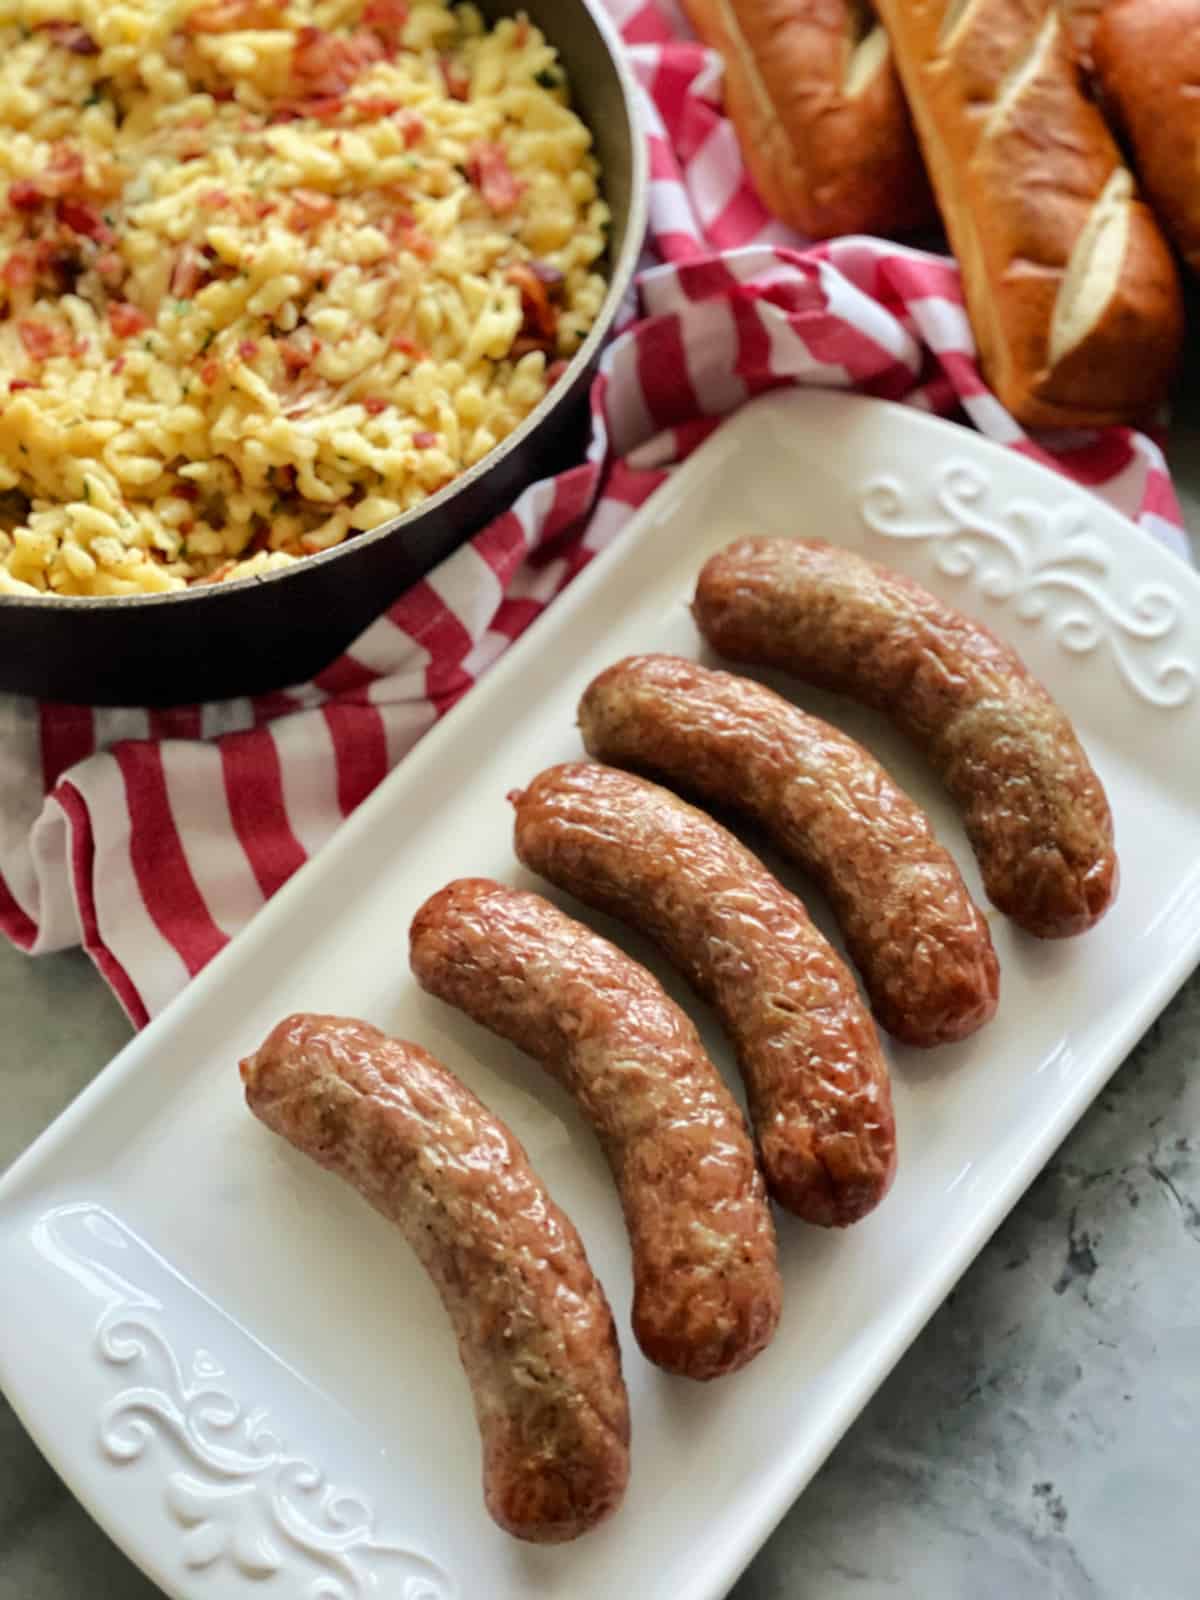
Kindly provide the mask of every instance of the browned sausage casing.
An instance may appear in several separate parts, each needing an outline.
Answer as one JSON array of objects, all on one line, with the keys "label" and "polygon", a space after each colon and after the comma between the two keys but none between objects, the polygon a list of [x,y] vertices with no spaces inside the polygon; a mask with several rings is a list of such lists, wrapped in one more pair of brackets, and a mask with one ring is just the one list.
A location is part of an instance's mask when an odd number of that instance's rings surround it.
[{"label": "browned sausage casing", "polygon": [[588,686],[579,705],[579,723],[586,748],[596,758],[642,771],[754,817],[782,851],[810,873],[831,902],[882,1027],[907,1044],[927,1047],[965,1038],[995,1015],[1000,973],[987,927],[949,854],[940,846],[923,811],[902,792],[863,746],[759,684],[673,656],[630,657],[605,671]]},{"label": "browned sausage casing", "polygon": [[959,808],[992,902],[1029,933],[1049,939],[1081,933],[1100,919],[1115,897],[1118,880],[1111,816],[1105,794],[1066,716],[1011,649],[982,626],[942,603],[918,585],[854,553],[817,541],[753,538],[735,542],[709,560],[700,574],[693,610],[698,626],[711,647],[732,660],[781,667],[815,686],[840,692],[887,714],[925,753]]},{"label": "browned sausage casing", "polygon": [[674,1373],[704,1380],[737,1370],[767,1346],[778,1323],[781,1295],[773,1226],[753,1148],[739,1108],[704,1051],[694,1027],[650,973],[610,943],[535,894],[511,889],[489,880],[469,879],[449,884],[419,908],[410,931],[411,966],[422,986],[513,1042],[549,1069],[571,1092],[597,1132],[618,1185],[632,1249],[634,1280],[633,1327],[647,1359]]},{"label": "browned sausage casing", "polygon": [[888,1073],[876,1032],[850,974],[796,899],[725,828],[658,785],[598,763],[580,762],[549,769],[514,796],[516,853],[525,865],[588,903],[641,929],[654,939],[700,994],[714,1004],[736,1048],[769,1190],[783,1206],[815,1224],[847,1225],[867,1214],[883,1198],[895,1172],[895,1130]]},{"label": "browned sausage casing", "polygon": [[594,1278],[576,1229],[553,1202],[514,1136],[463,1084],[418,1046],[392,1039],[364,1022],[300,1013],[281,1021],[256,1053],[240,1063],[248,1105],[259,1119],[323,1167],[341,1176],[401,1230],[432,1278],[451,1319],[472,1392],[484,1450],[484,1493],[489,1512],[502,1529],[538,1543],[570,1540],[596,1526],[619,1506],[629,1474],[629,1412],[614,1325],[603,1290]]}]

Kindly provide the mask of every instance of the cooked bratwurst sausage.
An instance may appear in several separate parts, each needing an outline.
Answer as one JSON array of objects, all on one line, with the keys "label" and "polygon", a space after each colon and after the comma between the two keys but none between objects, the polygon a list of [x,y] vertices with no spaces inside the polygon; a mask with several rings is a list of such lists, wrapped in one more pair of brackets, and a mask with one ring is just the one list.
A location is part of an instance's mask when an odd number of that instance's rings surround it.
[{"label": "cooked bratwurst sausage", "polygon": [[782,851],[810,873],[831,903],[882,1028],[909,1045],[932,1046],[964,1038],[993,1017],[998,1001],[999,970],[988,929],[950,856],[937,842],[927,818],[860,744],[755,682],[672,656],[632,656],[603,672],[586,690],[579,705],[580,730],[589,753],[601,760],[635,769],[753,817]]},{"label": "cooked bratwurst sausage", "polygon": [[713,1003],[737,1051],[769,1190],[783,1206],[815,1224],[844,1226],[861,1218],[881,1200],[895,1172],[895,1132],[889,1080],[877,1033],[846,968],[793,896],[725,828],[659,786],[598,763],[572,763],[548,770],[512,798],[516,811],[515,848],[522,863],[588,903],[648,933],[703,997]]},{"label": "cooked bratwurst sausage", "polygon": [[479,878],[453,882],[419,908],[410,932],[411,967],[423,987],[513,1042],[544,1065],[572,1093],[600,1139],[620,1192],[633,1255],[635,1335],[648,1359],[676,1374],[704,1380],[740,1369],[767,1345],[778,1323],[781,1294],[773,1226],[754,1152],[741,1113],[687,1018],[650,973],[610,943],[538,896]]},{"label": "cooked bratwurst sausage", "polygon": [[514,1136],[463,1084],[418,1046],[393,1039],[363,1021],[299,1014],[280,1022],[257,1052],[240,1063],[248,1105],[260,1120],[322,1166],[344,1178],[403,1232],[434,1281],[454,1327],[473,1397],[484,1450],[484,1491],[488,1510],[499,1526],[521,1539],[548,1543],[572,1539],[596,1526],[619,1506],[629,1475],[629,1412],[614,1325],[604,1292],[593,1276],[576,1229],[553,1202]]},{"label": "cooked bratwurst sausage", "polygon": [[1101,917],[1115,898],[1118,872],[1108,800],[1067,718],[1009,646],[911,581],[846,550],[818,541],[757,538],[738,541],[711,558],[700,574],[693,610],[700,631],[715,650],[731,660],[777,666],[820,688],[841,692],[887,715],[922,749],[959,807],[991,901],[1027,932],[1047,939],[1082,933]]}]

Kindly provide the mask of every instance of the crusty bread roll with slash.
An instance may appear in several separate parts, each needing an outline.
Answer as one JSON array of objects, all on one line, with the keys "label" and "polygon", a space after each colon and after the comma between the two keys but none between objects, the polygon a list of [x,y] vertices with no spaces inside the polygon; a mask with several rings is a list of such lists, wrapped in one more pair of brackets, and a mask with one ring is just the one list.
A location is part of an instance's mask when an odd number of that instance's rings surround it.
[{"label": "crusty bread roll with slash", "polygon": [[1179,355],[1183,326],[1180,285],[1169,247],[1136,187],[1097,105],[1088,97],[1056,0],[879,0],[952,248],[962,269],[965,297],[985,376],[1007,409],[1030,426],[1088,426],[1142,421],[1161,404]]},{"label": "crusty bread roll with slash", "polygon": [[934,206],[886,36],[871,7],[860,0],[682,0],[685,12],[702,41],[722,55],[725,67],[725,106],[737,132],[745,162],[762,200],[778,218],[813,239],[858,232],[889,234],[908,232],[934,220]]},{"label": "crusty bread roll with slash", "polygon": [[1196,99],[1200,75],[1200,0],[1113,0],[1101,21],[1095,37],[1095,64],[1105,103],[1127,135],[1141,180],[1161,220],[1192,271],[1200,275],[1200,100]]}]

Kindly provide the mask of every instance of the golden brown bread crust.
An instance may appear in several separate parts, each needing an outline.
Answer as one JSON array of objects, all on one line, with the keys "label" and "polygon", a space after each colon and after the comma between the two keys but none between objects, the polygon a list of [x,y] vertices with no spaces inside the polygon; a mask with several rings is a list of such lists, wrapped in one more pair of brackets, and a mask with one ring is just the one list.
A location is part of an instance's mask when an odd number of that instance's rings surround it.
[{"label": "golden brown bread crust", "polygon": [[1100,110],[1087,96],[1055,0],[879,0],[950,242],[962,270],[964,293],[985,376],[1004,405],[1026,426],[1075,426],[1142,421],[1161,403],[1178,360],[1183,330],[1182,296],[1170,251],[1149,208],[1139,198]]},{"label": "golden brown bread crust", "polygon": [[1075,59],[1085,72],[1090,71],[1093,61],[1094,38],[1098,22],[1109,0],[1059,0],[1059,7]]},{"label": "golden brown bread crust", "polygon": [[1139,176],[1160,218],[1192,271],[1200,274],[1200,97],[1200,0],[1113,0],[1101,20],[1094,41],[1095,66],[1106,104],[1123,129],[1132,148]]},{"label": "golden brown bread crust", "polygon": [[571,1093],[599,1136],[619,1189],[632,1251],[634,1332],[647,1359],[678,1375],[705,1380],[738,1371],[766,1347],[777,1328],[781,1302],[774,1229],[752,1142],[737,1104],[705,1052],[693,1024],[643,966],[541,897],[482,878],[452,882],[421,905],[410,929],[410,964],[421,986],[496,1031],[543,1064]]},{"label": "golden brown bread crust", "polygon": [[711,558],[700,573],[693,610],[700,631],[715,650],[733,661],[774,665],[818,687],[843,693],[888,715],[925,753],[959,808],[991,901],[1027,931],[1045,939],[1082,933],[1103,915],[1116,896],[1118,873],[1108,801],[1068,719],[1010,648],[978,623],[948,607],[914,582],[852,552],[817,541],[760,538],[737,541]]},{"label": "golden brown bread crust", "polygon": [[939,844],[926,816],[860,744],[756,682],[672,656],[629,657],[592,680],[579,703],[579,724],[587,751],[602,761],[628,767],[755,818],[779,849],[808,871],[830,901],[881,1026],[905,1043],[925,1048],[966,1038],[995,1015],[1000,973],[986,921],[976,907],[951,856]]},{"label": "golden brown bread crust", "polygon": [[261,1121],[327,1170],[344,1178],[402,1232],[430,1274],[452,1321],[471,1388],[484,1449],[484,1491],[488,1510],[498,1525],[517,1537],[543,1543],[570,1540],[598,1525],[620,1505],[629,1473],[629,1412],[612,1315],[573,1225],[553,1202],[514,1135],[457,1079],[419,1046],[389,1038],[367,1023],[329,1016],[295,1014],[280,1022],[256,1053],[239,1063],[248,1105]]},{"label": "golden brown bread crust", "polygon": [[783,221],[814,239],[859,232],[888,234],[908,232],[933,220],[935,210],[901,88],[890,59],[886,38],[866,5],[854,0],[682,0],[686,12],[699,37],[722,56],[725,66],[725,106],[738,134],[743,156],[764,204]]},{"label": "golden brown bread crust", "polygon": [[862,1218],[882,1200],[894,1178],[896,1142],[890,1083],[878,1036],[847,968],[807,916],[805,909],[736,838],[706,815],[657,785],[599,763],[577,762],[549,769],[511,798],[516,811],[514,847],[523,864],[595,907],[649,934],[700,995],[713,1004],[736,1049],[769,1192],[783,1207],[820,1226],[845,1226]]}]

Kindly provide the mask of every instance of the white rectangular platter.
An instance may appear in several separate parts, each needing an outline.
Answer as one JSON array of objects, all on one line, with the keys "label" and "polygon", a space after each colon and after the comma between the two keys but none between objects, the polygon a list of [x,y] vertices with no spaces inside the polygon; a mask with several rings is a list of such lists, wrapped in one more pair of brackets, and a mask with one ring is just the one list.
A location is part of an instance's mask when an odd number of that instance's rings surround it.
[{"label": "white rectangular platter", "polygon": [[[0,1382],[48,1457],[90,1511],[167,1593],[185,1600],[450,1600],[613,1600],[716,1600],[737,1575],[963,1270],[1200,955],[1200,580],[1118,515],[1026,461],[915,411],[832,393],[780,393],[754,403],[713,436],[579,580],[175,1004],[128,1047],[0,1182]],[[1117,908],[1083,940],[1041,945],[991,917],[1004,979],[998,1018],[967,1044],[924,1055],[893,1049],[901,1169],[892,1193],[868,1221],[837,1236],[779,1217],[786,1306],[776,1342],[741,1375],[701,1388],[650,1369],[629,1334],[630,1272],[619,1206],[596,1144],[564,1095],[532,1064],[420,992],[406,970],[407,923],[421,900],[454,876],[480,874],[531,884],[512,859],[507,794],[549,763],[578,756],[575,701],[592,674],[629,652],[702,653],[686,606],[701,561],[728,538],[751,530],[840,540],[908,572],[1012,641],[1073,716],[1113,803],[1124,880]],[[355,1014],[431,1048],[509,1122],[582,1235],[620,1326],[634,1427],[632,1482],[624,1508],[601,1531],[566,1548],[527,1549],[496,1531],[482,1510],[478,1440],[465,1382],[435,1294],[400,1239],[352,1193],[265,1131],[245,1111],[235,1063],[293,1008]],[[981,901],[978,876],[957,821],[924,768],[878,719],[811,693],[794,696],[861,736],[925,805]],[[619,933],[702,1022],[711,1052],[734,1082],[731,1054],[703,1012],[643,944]]]}]

